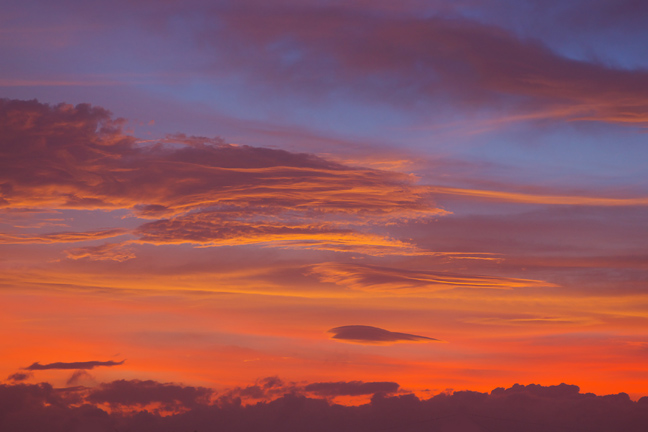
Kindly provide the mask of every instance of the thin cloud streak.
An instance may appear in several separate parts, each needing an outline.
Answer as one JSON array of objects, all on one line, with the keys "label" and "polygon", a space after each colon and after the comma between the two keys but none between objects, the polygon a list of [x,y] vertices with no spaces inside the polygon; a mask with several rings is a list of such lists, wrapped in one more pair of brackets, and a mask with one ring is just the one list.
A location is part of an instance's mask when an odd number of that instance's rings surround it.
[{"label": "thin cloud streak", "polygon": [[36,235],[20,235],[4,234],[0,233],[0,244],[43,244],[80,242],[104,239],[120,236],[129,233],[129,230],[123,229],[110,229],[106,230],[83,232],[64,232]]},{"label": "thin cloud streak", "polygon": [[[159,220],[143,224],[133,231],[142,243],[165,244],[189,243],[204,246],[263,244],[269,246],[361,253],[372,255],[419,255],[429,253],[410,244],[384,234],[384,224],[436,217],[448,213],[434,205],[426,188],[415,184],[417,178],[403,173],[342,165],[308,154],[225,144],[222,140],[176,134],[154,143],[142,142],[122,132],[123,119],[113,119],[108,111],[85,104],[51,106],[33,101],[2,100],[0,104],[0,125],[4,126],[7,137],[0,150],[4,154],[0,203],[7,209],[34,207],[54,209],[128,209],[136,217]],[[129,233],[121,228],[87,233],[59,233],[39,235],[4,234],[0,239],[1,243],[52,243],[103,239]],[[122,261],[132,258],[132,254],[113,245],[69,250],[67,257]],[[25,167],[31,167],[30,174],[25,176]]]},{"label": "thin cloud streak", "polygon": [[41,365],[38,361],[29,366],[22,369],[31,371],[40,370],[88,370],[93,369],[96,367],[107,367],[118,366],[124,364],[125,360],[120,361],[122,362],[108,361],[97,361],[75,362],[58,362]]},{"label": "thin cloud streak", "polygon": [[447,187],[431,186],[430,191],[434,193],[477,198],[502,202],[509,202],[526,204],[559,205],[593,206],[612,207],[648,206],[648,197],[626,198],[618,198],[587,196],[567,196],[523,193],[473,189],[468,189]]}]

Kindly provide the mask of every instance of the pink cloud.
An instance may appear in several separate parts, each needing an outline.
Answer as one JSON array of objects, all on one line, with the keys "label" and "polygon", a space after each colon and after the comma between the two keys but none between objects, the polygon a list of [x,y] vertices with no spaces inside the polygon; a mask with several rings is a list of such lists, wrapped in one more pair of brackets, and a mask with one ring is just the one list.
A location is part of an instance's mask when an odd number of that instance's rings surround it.
[{"label": "pink cloud", "polygon": [[[397,172],[356,167],[329,161],[310,154],[226,144],[221,140],[177,134],[152,143],[141,142],[121,130],[124,120],[112,118],[108,111],[88,105],[63,105],[51,106],[33,101],[1,100],[0,121],[4,137],[0,150],[4,157],[0,163],[0,203],[7,209],[35,208],[127,209],[140,218],[170,218],[144,224],[135,230],[141,241],[159,244],[191,243],[205,245],[267,244],[282,247],[358,252],[372,255],[425,253],[409,243],[390,238],[383,228],[386,223],[435,217],[447,213],[435,206],[427,189],[416,184],[416,177]],[[103,239],[127,233],[123,228],[84,233],[22,234],[3,234],[0,243],[50,243]],[[68,257],[124,261],[132,257],[131,253],[118,246],[101,245],[68,250]]]},{"label": "pink cloud", "polygon": [[[523,40],[503,29],[463,19],[431,18],[422,19],[403,16],[391,16],[339,9],[302,8],[288,11],[265,10],[256,12],[236,9],[218,13],[220,25],[218,29],[203,29],[200,41],[223,50],[232,62],[263,72],[253,77],[276,87],[298,89],[310,94],[341,88],[369,99],[377,99],[403,107],[424,107],[435,101],[446,103],[448,99],[465,107],[503,107],[539,118],[598,121],[613,123],[645,125],[648,121],[648,73],[642,70],[617,69],[597,63],[572,60],[555,53],[538,41]],[[223,37],[226,33],[232,42],[223,48]],[[287,64],[285,58],[293,56],[296,60]]]}]

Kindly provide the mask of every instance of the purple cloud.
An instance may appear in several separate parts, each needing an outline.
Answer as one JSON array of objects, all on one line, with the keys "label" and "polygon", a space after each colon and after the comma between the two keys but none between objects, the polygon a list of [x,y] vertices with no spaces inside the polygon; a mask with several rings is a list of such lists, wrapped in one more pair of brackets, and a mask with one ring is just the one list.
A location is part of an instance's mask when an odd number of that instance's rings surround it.
[{"label": "purple cloud", "polygon": [[375,327],[362,325],[350,325],[333,328],[327,332],[333,333],[333,339],[362,344],[388,344],[400,342],[418,342],[439,341],[441,340],[428,337],[411,334],[395,332],[390,331]]},{"label": "purple cloud", "polygon": [[38,361],[29,366],[22,369],[31,371],[40,370],[87,370],[102,366],[108,367],[113,366],[118,366],[123,364],[125,360],[120,361],[122,362],[108,361],[97,361],[75,362],[58,362],[41,365]]}]

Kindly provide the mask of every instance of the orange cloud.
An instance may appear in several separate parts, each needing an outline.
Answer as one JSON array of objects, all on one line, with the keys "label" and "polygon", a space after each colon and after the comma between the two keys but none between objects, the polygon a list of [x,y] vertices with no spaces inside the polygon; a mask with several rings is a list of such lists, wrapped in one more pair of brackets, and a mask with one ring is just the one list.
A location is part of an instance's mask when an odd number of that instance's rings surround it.
[{"label": "orange cloud", "polygon": [[434,193],[478,198],[503,202],[510,202],[530,204],[568,205],[617,207],[618,206],[648,206],[648,197],[624,198],[594,197],[596,196],[576,196],[554,195],[522,193],[498,191],[473,189],[467,189],[435,186],[430,188],[430,191]]},{"label": "orange cloud", "polygon": [[428,337],[404,333],[394,332],[375,327],[362,325],[348,325],[331,329],[327,332],[333,333],[332,338],[341,341],[362,344],[390,344],[400,342],[426,342],[435,341],[440,342],[440,340]]},{"label": "orange cloud", "polygon": [[[152,143],[140,141],[122,132],[123,119],[113,119],[107,110],[83,104],[50,106],[33,101],[0,100],[0,125],[3,129],[0,168],[0,206],[14,210],[26,208],[128,209],[141,218],[170,218],[144,224],[135,230],[141,242],[162,243],[191,243],[206,246],[245,244],[258,244],[340,251],[358,251],[375,255],[424,253],[411,244],[390,238],[384,232],[384,224],[435,217],[447,213],[435,206],[427,188],[417,185],[415,176],[391,171],[355,167],[326,160],[313,155],[227,144],[217,138],[190,137],[180,134]],[[124,230],[110,230],[92,233],[63,233],[40,235],[3,235],[0,240],[5,243],[45,243],[99,239],[124,234]],[[124,260],[130,255],[115,254],[115,246],[103,246],[68,251],[68,256]]]},{"label": "orange cloud", "polygon": [[286,248],[297,248],[361,253],[378,256],[394,254],[401,255],[423,255],[428,252],[418,249],[415,245],[384,236],[368,233],[359,232],[351,228],[345,228],[332,223],[308,223],[302,220],[291,223],[274,218],[267,220],[251,219],[239,213],[239,219],[228,219],[219,212],[197,212],[167,220],[161,220],[144,224],[134,232],[141,237],[139,241],[144,243],[165,244],[176,244],[189,243],[204,246],[224,246],[256,244]]},{"label": "orange cloud", "polygon": [[107,260],[121,262],[135,258],[135,252],[121,243],[105,243],[105,244],[97,246],[82,247],[70,249],[65,251],[68,258],[76,260],[86,258],[95,261],[102,261]]},{"label": "orange cloud", "polygon": [[543,281],[524,279],[484,276],[468,275],[439,272],[433,272],[415,271],[385,267],[338,263],[331,262],[311,266],[309,272],[316,275],[322,282],[330,282],[357,290],[368,291],[399,292],[399,293],[432,291],[452,289],[460,287],[465,288],[510,289],[522,287],[551,287],[556,285]]},{"label": "orange cloud", "polygon": [[0,233],[0,244],[34,244],[63,243],[78,242],[96,240],[114,237],[130,233],[124,229],[110,229],[106,230],[83,232],[63,232],[38,235],[20,235],[4,234]]}]

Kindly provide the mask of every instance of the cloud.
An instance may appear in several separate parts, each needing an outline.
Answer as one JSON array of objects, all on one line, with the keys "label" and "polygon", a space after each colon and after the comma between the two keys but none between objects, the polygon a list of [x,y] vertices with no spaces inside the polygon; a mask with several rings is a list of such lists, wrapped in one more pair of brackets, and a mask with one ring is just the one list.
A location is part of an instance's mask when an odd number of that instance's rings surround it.
[{"label": "cloud", "polygon": [[7,378],[8,381],[17,382],[25,381],[26,380],[33,376],[33,373],[29,372],[26,373],[22,372],[17,372],[7,377],[9,378]]},{"label": "cloud", "polygon": [[341,252],[356,252],[379,256],[392,254],[409,255],[422,255],[428,252],[418,249],[415,245],[384,236],[356,231],[354,225],[342,226],[332,223],[320,223],[294,220],[291,224],[289,214],[286,221],[273,217],[269,220],[250,220],[244,216],[238,219],[229,218],[221,212],[204,211],[169,219],[146,223],[134,230],[141,242],[157,244],[177,244],[188,243],[206,246],[225,246],[255,244],[271,245],[277,247],[325,250]]},{"label": "cloud", "polygon": [[114,237],[126,234],[130,231],[123,229],[109,229],[107,230],[85,232],[62,232],[38,235],[13,235],[0,233],[0,244],[33,244],[64,243],[89,241]]},{"label": "cloud", "polygon": [[399,389],[399,384],[394,382],[370,382],[352,381],[350,382],[324,382],[308,384],[304,387],[304,391],[322,396],[352,396],[367,395],[379,393],[388,394],[396,393]]},{"label": "cloud", "polygon": [[440,340],[424,336],[395,332],[390,331],[375,327],[362,325],[350,325],[333,328],[327,331],[334,334],[331,338],[343,341],[362,344],[390,344],[400,342],[419,342],[440,341]]},{"label": "cloud", "polygon": [[[264,243],[278,247],[360,252],[375,255],[397,254],[412,255],[425,253],[411,244],[390,238],[385,231],[385,224],[436,217],[447,212],[435,206],[427,188],[417,185],[415,176],[392,171],[363,168],[332,162],[310,154],[227,144],[221,139],[189,136],[177,134],[155,142],[142,142],[122,131],[124,119],[114,119],[107,110],[85,104],[52,106],[38,102],[2,99],[0,103],[0,124],[6,137],[0,144],[0,206],[13,211],[26,208],[73,209],[127,209],[138,218],[159,219],[142,225],[134,230],[140,241],[158,244],[189,243],[210,246]],[[0,239],[3,243],[48,243],[96,240],[130,233],[122,228],[81,233],[5,234]],[[133,255],[117,246],[104,245],[68,250],[69,258],[127,260]]]},{"label": "cloud", "polygon": [[94,377],[85,370],[80,369],[82,370],[77,370],[70,376],[66,382],[66,385],[70,386],[71,385],[77,385],[82,382],[88,380],[93,381]]},{"label": "cloud", "polygon": [[174,410],[184,407],[193,407],[208,404],[213,393],[211,389],[200,387],[183,386],[174,384],[161,383],[149,380],[145,381],[135,380],[120,380],[102,384],[97,388],[92,390],[87,399],[90,403],[107,404],[114,407],[121,406],[145,406],[155,403],[161,403],[166,410]]},{"label": "cloud", "polygon": [[[345,10],[340,8],[250,9],[218,10],[219,26],[202,27],[198,37],[202,43],[211,45],[235,64],[259,71],[254,77],[277,88],[290,87],[311,94],[343,89],[363,97],[404,107],[430,106],[430,102],[452,101],[463,107],[507,107],[523,119],[539,119],[584,120],[645,125],[648,121],[648,71],[618,69],[599,63],[574,60],[557,54],[536,40],[522,39],[504,29],[461,18],[416,17]],[[232,42],[223,48],[222,39],[226,33]]]},{"label": "cloud", "polygon": [[648,206],[648,197],[622,198],[599,197],[593,196],[583,196],[553,195],[526,193],[486,190],[439,187],[434,186],[429,189],[435,193],[483,199],[504,202],[510,202],[528,204],[535,204],[593,206],[614,207],[637,206]]},{"label": "cloud", "polygon": [[67,257],[74,260],[87,258],[87,259],[95,261],[103,261],[107,260],[121,262],[135,258],[135,254],[134,251],[123,243],[106,243],[102,245],[83,247],[69,249],[65,251]]},{"label": "cloud", "polygon": [[464,275],[455,273],[415,271],[385,267],[330,262],[314,265],[309,268],[309,273],[316,275],[322,282],[330,282],[348,287],[355,290],[393,292],[419,292],[443,290],[458,288],[511,289],[521,287],[551,287],[556,285],[546,282],[534,280],[486,276]]},{"label": "cloud", "polygon": [[36,362],[29,366],[22,369],[31,371],[38,370],[50,370],[54,369],[63,370],[72,370],[76,369],[81,370],[87,370],[102,366],[109,367],[122,365],[126,360],[122,360],[121,362],[109,361],[97,361],[75,362],[58,362],[41,365],[40,363]]},{"label": "cloud", "polygon": [[[306,430],[320,432],[331,430],[365,432],[385,429],[406,430],[499,431],[503,432],[568,430],[578,432],[621,430],[631,432],[643,432],[648,422],[646,410],[648,398],[633,401],[624,393],[600,396],[581,392],[577,386],[564,384],[553,386],[515,384],[509,388],[498,388],[489,393],[469,391],[445,392],[424,400],[408,393],[390,397],[378,391],[367,404],[356,406],[346,406],[293,393],[282,395],[270,401],[244,405],[240,400],[210,401],[210,389],[133,380],[108,383],[96,389],[79,388],[55,389],[48,384],[28,385],[0,385],[0,427],[5,430],[68,432],[72,424],[78,430],[112,431],[117,430],[162,431],[193,430],[228,430],[240,432],[267,431],[297,432]],[[394,383],[361,383],[381,388],[395,388]],[[332,384],[342,390],[349,387],[349,383],[314,383],[308,385]],[[155,404],[163,409],[136,409]],[[101,408],[105,404],[112,406],[109,412]],[[165,404],[173,410],[164,410]]]}]

